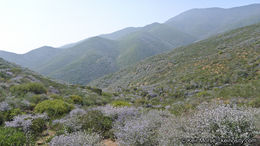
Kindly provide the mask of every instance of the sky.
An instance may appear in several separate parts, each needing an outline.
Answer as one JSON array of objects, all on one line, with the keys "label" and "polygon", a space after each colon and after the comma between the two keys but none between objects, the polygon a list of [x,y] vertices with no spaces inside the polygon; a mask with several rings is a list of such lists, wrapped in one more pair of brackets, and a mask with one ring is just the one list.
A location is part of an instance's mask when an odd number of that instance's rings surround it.
[{"label": "sky", "polygon": [[36,48],[43,46],[48,46],[59,47],[66,44],[79,41],[92,36],[109,33],[128,27],[140,27],[155,22],[162,23],[184,11],[194,8],[199,8],[218,7],[227,8],[246,5],[256,3],[260,3],[260,0],[0,0],[0,50],[18,53],[24,53]]}]

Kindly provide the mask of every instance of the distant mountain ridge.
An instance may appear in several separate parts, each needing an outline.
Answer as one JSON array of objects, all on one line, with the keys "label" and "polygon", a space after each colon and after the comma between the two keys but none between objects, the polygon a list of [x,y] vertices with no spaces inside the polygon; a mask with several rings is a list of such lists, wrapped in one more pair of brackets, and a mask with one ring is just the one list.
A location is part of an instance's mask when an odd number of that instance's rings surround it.
[{"label": "distant mountain ridge", "polygon": [[116,32],[82,40],[78,42],[66,45],[60,48],[44,47],[34,50],[22,55],[1,51],[0,52],[0,57],[28,68],[40,73],[56,79],[66,81],[70,83],[85,84],[103,76],[117,71],[128,66],[136,63],[148,57],[168,51],[178,47],[190,44],[194,42],[225,31],[260,22],[260,4],[259,4],[245,6],[227,9],[218,8],[196,9],[190,10],[170,19],[164,23],[155,23],[142,27],[130,27]]},{"label": "distant mountain ridge", "polygon": [[[260,14],[260,4],[254,4],[246,6],[245,6],[226,9],[222,8],[214,8],[196,9],[192,9],[181,14],[166,21],[166,24],[176,27],[177,29],[181,29],[182,31],[191,35],[199,39],[203,39],[212,35],[226,31],[232,29],[245,26],[256,23],[260,21],[259,12]],[[251,21],[247,20],[251,19]]]}]

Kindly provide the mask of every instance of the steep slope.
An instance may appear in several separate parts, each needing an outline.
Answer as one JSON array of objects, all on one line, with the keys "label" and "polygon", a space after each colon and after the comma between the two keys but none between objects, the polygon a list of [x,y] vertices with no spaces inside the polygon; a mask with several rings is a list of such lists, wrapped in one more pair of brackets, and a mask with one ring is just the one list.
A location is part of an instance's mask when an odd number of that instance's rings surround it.
[{"label": "steep slope", "polygon": [[250,101],[259,99],[260,95],[260,42],[260,24],[250,26],[234,30],[193,44],[186,47],[180,47],[168,53],[151,57],[137,64],[110,75],[104,77],[89,84],[92,85],[111,90],[121,91],[125,94],[136,94],[133,97],[137,98],[138,96],[143,95],[148,98],[157,97],[156,101],[165,101],[167,102],[178,99],[185,99],[190,100],[203,97],[205,101],[205,97],[234,98],[232,97],[242,98],[240,102],[242,102],[246,99]]},{"label": "steep slope", "polygon": [[166,25],[157,23],[153,23],[153,24],[145,26],[141,30],[137,31],[119,39],[120,51],[120,55],[117,60],[120,66],[124,67],[128,65],[133,64],[147,57],[152,56],[179,46],[186,45],[196,40],[192,37],[173,28]]},{"label": "steep slope", "polygon": [[224,32],[228,30],[233,29],[240,27],[246,26],[251,24],[255,24],[256,22],[260,22],[260,16],[259,18],[260,10],[260,4],[254,4],[252,5],[238,7],[227,9],[217,8],[197,9],[193,9],[185,12],[173,18],[172,18],[165,23],[168,25],[173,26],[181,30],[186,33],[190,34],[198,39],[202,39],[214,34]]}]

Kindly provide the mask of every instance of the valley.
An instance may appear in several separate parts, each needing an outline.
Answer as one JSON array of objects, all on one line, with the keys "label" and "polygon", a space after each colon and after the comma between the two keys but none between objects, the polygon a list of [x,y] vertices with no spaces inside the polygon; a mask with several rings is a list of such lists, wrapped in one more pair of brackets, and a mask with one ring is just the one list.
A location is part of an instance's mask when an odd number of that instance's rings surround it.
[{"label": "valley", "polygon": [[56,48],[47,45],[24,54],[18,54],[0,50],[0,146],[141,146],[154,146],[191,145],[199,146],[203,145],[258,146],[260,141],[260,3],[245,6],[230,8],[214,8],[192,9],[175,16],[164,23],[154,23],[141,27],[130,27],[111,33],[92,37]]}]

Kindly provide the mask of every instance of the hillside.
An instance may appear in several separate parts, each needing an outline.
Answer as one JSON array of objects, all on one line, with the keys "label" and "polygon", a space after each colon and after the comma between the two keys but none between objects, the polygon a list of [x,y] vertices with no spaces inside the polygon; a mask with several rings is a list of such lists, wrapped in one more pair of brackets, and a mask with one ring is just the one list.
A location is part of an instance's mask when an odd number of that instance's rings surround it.
[{"label": "hillside", "polygon": [[91,85],[110,90],[118,91],[125,95],[124,97],[134,100],[142,98],[146,100],[153,101],[157,104],[163,102],[168,104],[173,102],[180,101],[184,104],[189,103],[196,102],[195,105],[202,101],[208,100],[212,98],[222,98],[226,100],[234,100],[238,102],[253,103],[259,106],[260,88],[260,57],[260,24],[250,26],[238,29],[189,45],[189,46],[177,48],[171,52],[151,57],[137,64],[110,75],[108,75],[89,84]]},{"label": "hillside", "polygon": [[[5,61],[0,57],[0,145],[48,145],[52,146],[65,145],[131,145],[135,146],[142,145],[156,146],[159,145],[173,145],[183,143],[183,138],[193,138],[195,134],[205,139],[204,135],[212,139],[219,138],[219,133],[214,131],[209,130],[212,124],[217,124],[221,127],[214,127],[218,131],[223,128],[227,129],[220,134],[224,136],[226,141],[220,144],[226,144],[231,142],[230,139],[234,140],[233,134],[236,135],[235,140],[257,138],[259,126],[259,113],[256,108],[244,108],[226,105],[220,102],[212,102],[204,103],[185,114],[181,115],[176,113],[185,113],[181,109],[168,102],[166,107],[164,101],[155,106],[147,105],[145,100],[132,100],[129,95],[127,98],[120,97],[127,92],[109,93],[97,88],[63,84],[54,82],[31,71]],[[257,145],[258,137],[257,141],[246,141],[246,143]],[[237,129],[225,128],[231,125],[236,125]],[[249,100],[255,99],[249,96]],[[139,89],[134,92],[140,93]],[[201,130],[205,134],[201,135]],[[255,106],[253,103],[249,106]],[[235,144],[241,144],[240,141]],[[260,102],[252,102],[257,104]],[[162,99],[165,96],[161,95]],[[242,133],[240,129],[243,129]]]},{"label": "hillside", "polygon": [[59,49],[48,47],[43,47],[21,55],[7,52],[0,52],[0,57],[1,57],[9,61],[31,69],[42,74],[52,78],[72,83],[80,84],[84,85],[96,79],[108,74],[113,73],[130,65],[132,65],[148,57],[172,50],[177,47],[184,46],[208,37],[225,31],[260,22],[260,5],[258,4],[227,9],[217,8],[195,9],[184,12],[162,24],[158,23],[154,23],[143,27],[130,27],[113,33],[87,39],[71,44],[66,45]]},{"label": "hillside", "polygon": [[94,37],[87,40],[71,48],[66,49],[60,54],[54,58],[50,60],[42,66],[38,66],[35,70],[43,74],[59,80],[68,81],[66,82],[73,83],[84,84],[94,79],[105,75],[109,73],[114,72],[118,69],[115,59],[118,54],[117,47],[117,43],[111,40],[106,39],[98,37]]},{"label": "hillside", "polygon": [[165,23],[168,25],[173,26],[178,29],[179,29],[188,34],[200,40],[208,37],[215,34],[227,31],[228,30],[249,25],[254,24],[260,21],[259,12],[260,14],[259,4],[253,4],[251,5],[245,6],[232,8],[228,9],[218,8],[194,9],[185,12],[177,16],[170,19]]},{"label": "hillside", "polygon": [[43,46],[43,47],[38,48],[28,52],[29,53],[22,54],[18,54],[2,51],[0,51],[0,57],[1,57],[6,60],[23,66],[29,68],[33,70],[36,70],[36,68],[45,64],[46,64],[47,61],[55,57],[63,51],[60,49],[55,48],[47,46]]},{"label": "hillside", "polygon": [[112,94],[104,92],[100,89],[89,87],[80,86],[64,84],[55,82],[36,73],[6,61],[0,58],[0,145],[40,145],[49,143],[48,139],[50,140],[55,136],[59,136],[64,129],[57,130],[57,125],[50,126],[55,119],[66,116],[74,109],[77,111],[77,109],[100,105],[104,105],[113,101]]},{"label": "hillside", "polygon": [[[16,102],[16,104],[23,104],[20,102],[32,102],[33,98],[39,98],[39,100],[45,100],[50,99],[55,96],[61,96],[59,97],[69,98],[70,95],[76,95],[83,96],[83,98],[91,98],[92,102],[99,99],[101,103],[102,100],[107,100],[106,96],[98,95],[102,93],[96,92],[100,89],[91,88],[91,87],[86,88],[82,86],[72,85],[61,83],[56,82],[52,80],[27,69],[11,63],[4,60],[1,57],[0,60],[0,102],[6,101],[9,102]],[[31,84],[33,87],[35,84],[35,90],[27,91],[26,86],[29,86]],[[38,90],[37,87],[38,87],[44,90]]]},{"label": "hillside", "polygon": [[165,25],[156,23],[142,28],[142,31],[133,32],[123,37],[118,40],[113,40],[107,39],[100,37],[96,37],[90,38],[70,48],[65,49],[61,54],[35,69],[36,71],[53,78],[60,80],[66,81],[70,83],[85,84],[93,80],[108,74],[118,71],[119,69],[131,64],[133,64],[141,60],[146,57],[152,56],[157,54],[179,46],[187,44],[194,41],[192,37],[170,27]]}]

